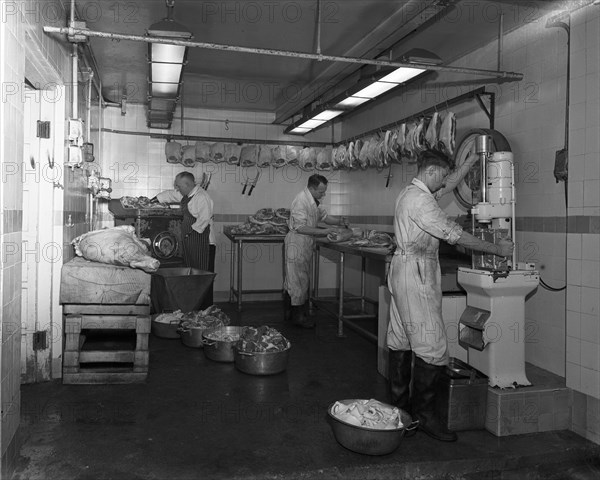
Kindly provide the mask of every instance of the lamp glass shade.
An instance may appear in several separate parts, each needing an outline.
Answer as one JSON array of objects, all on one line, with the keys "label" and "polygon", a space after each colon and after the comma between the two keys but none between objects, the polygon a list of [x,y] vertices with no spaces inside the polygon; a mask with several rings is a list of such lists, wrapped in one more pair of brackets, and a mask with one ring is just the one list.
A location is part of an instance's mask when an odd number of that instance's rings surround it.
[{"label": "lamp glass shade", "polygon": [[183,63],[187,47],[166,44],[152,43],[150,46],[150,61],[154,62]]},{"label": "lamp glass shade", "polygon": [[383,82],[398,83],[403,83],[417,76],[425,71],[424,69],[414,68],[400,67],[389,74],[381,78],[379,81]]},{"label": "lamp glass shade", "polygon": [[178,89],[179,84],[175,83],[150,83],[150,95],[154,97],[155,96],[162,97],[173,98],[177,97]]},{"label": "lamp glass shade", "polygon": [[152,82],[167,83],[171,83],[178,84],[180,79],[183,65],[175,63],[151,63],[151,76]]}]

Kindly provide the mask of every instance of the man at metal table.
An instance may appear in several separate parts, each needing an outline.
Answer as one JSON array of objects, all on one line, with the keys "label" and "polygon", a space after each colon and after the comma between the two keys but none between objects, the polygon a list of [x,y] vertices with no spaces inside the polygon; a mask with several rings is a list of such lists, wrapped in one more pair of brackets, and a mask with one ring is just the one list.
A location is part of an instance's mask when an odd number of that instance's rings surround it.
[{"label": "man at metal table", "polygon": [[[418,156],[418,171],[411,183],[400,192],[395,205],[394,229],[396,248],[388,274],[388,284],[392,297],[386,345],[390,348],[389,379],[392,400],[395,405],[411,414],[419,423],[419,428],[434,439],[445,441],[456,441],[456,434],[448,430],[440,419],[441,407],[438,403],[440,378],[449,360],[446,335],[442,318],[442,301],[441,278],[438,250],[440,240],[500,256],[511,256],[514,245],[512,241],[505,240],[498,244],[483,241],[466,232],[456,223],[448,218],[437,202],[436,192],[441,192],[453,165],[445,154],[426,150]],[[476,159],[473,149],[468,163],[473,164]]]},{"label": "man at metal table", "polygon": [[323,175],[313,174],[308,179],[307,187],[297,195],[292,203],[289,224],[290,229],[285,239],[285,260],[284,303],[285,317],[286,321],[292,320],[295,325],[307,328],[314,328],[314,321],[309,320],[306,315],[305,306],[308,297],[310,268],[316,236],[325,236],[337,230],[333,228],[319,228],[318,223],[322,222],[328,225],[346,225],[343,217],[328,215],[324,208],[320,205],[320,201],[325,197],[328,181]]},{"label": "man at metal table", "polygon": [[[182,242],[182,252],[185,266],[207,271],[214,272],[215,255],[216,249],[213,228],[213,201],[201,184],[196,184],[194,175],[189,172],[182,172],[176,175],[174,182],[174,190],[166,190],[156,195],[152,200],[165,203],[179,202],[181,206],[183,217],[181,228]],[[213,304],[213,289],[212,284],[203,303],[203,308]]]}]

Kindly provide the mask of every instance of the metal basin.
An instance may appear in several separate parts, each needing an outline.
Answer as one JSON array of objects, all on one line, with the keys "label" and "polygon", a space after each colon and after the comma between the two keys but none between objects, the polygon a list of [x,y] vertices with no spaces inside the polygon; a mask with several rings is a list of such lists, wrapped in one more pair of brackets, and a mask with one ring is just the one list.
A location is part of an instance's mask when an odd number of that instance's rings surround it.
[{"label": "metal basin", "polygon": [[[386,430],[374,429],[349,424],[340,420],[332,414],[332,409],[336,402],[329,405],[328,412],[330,423],[335,438],[342,446],[354,452],[369,455],[385,455],[394,452],[399,446],[408,426],[412,423],[411,415],[400,409],[400,416],[403,426],[397,429]],[[357,401],[349,399],[339,401],[342,403],[351,403]]]},{"label": "metal basin", "polygon": [[195,348],[199,348],[203,347],[202,335],[207,328],[197,327],[192,327],[184,331],[180,331],[179,334],[181,338],[182,343],[186,346]]},{"label": "metal basin", "polygon": [[[204,352],[207,358],[214,361],[221,362],[234,362],[234,346],[236,345],[243,330],[243,327],[235,326],[226,326],[207,329],[202,333],[202,341],[204,348]],[[238,340],[226,341],[228,340],[216,340],[209,337],[211,333],[218,333],[225,335],[238,335]]]},{"label": "metal basin", "polygon": [[151,296],[152,306],[155,312],[159,313],[180,310],[185,313],[192,311],[200,310],[206,296],[214,280],[216,274],[208,271],[185,267],[186,268],[159,268],[151,277]]},{"label": "metal basin", "polygon": [[177,330],[179,323],[172,323],[158,322],[154,317],[151,322],[151,330],[154,335],[161,338],[176,339],[180,337],[180,336]]},{"label": "metal basin", "polygon": [[234,360],[236,368],[245,373],[253,375],[273,375],[285,371],[288,362],[290,347],[282,351],[274,352],[246,352],[240,351],[237,343],[234,347]]}]

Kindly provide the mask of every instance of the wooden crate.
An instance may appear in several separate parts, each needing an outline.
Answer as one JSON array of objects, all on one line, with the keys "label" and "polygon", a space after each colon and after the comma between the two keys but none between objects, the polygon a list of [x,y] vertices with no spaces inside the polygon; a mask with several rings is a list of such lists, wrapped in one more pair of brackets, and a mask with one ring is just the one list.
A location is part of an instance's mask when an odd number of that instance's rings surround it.
[{"label": "wooden crate", "polygon": [[[145,381],[148,372],[149,362],[148,340],[151,327],[150,317],[148,313],[149,306],[135,305],[85,305],[71,304],[65,306],[65,340],[63,362],[63,384],[95,384],[136,383]],[[135,332],[135,345],[120,347],[116,341],[116,348],[108,348],[90,349],[86,348],[86,332],[90,335],[99,332],[122,332],[125,331]]]}]

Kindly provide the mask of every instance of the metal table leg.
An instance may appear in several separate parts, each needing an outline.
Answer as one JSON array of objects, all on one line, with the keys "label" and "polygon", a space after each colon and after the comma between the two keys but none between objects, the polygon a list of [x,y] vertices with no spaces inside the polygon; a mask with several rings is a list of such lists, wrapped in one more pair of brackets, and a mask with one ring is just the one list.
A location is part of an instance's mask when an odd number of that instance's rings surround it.
[{"label": "metal table leg", "polygon": [[340,252],[340,260],[339,283],[339,294],[338,317],[338,335],[339,337],[343,336],[343,327],[344,305],[344,260],[345,254],[342,252]]},{"label": "metal table leg", "polygon": [[319,271],[320,249],[318,244],[313,251],[312,264],[312,296],[309,290],[309,315],[314,315],[314,304],[313,299],[318,301],[319,293]]},{"label": "metal table leg", "polygon": [[242,240],[237,241],[237,288],[238,312],[242,311],[242,278],[243,272],[242,274],[243,255]]},{"label": "metal table leg", "polygon": [[361,266],[361,313],[365,313],[365,305],[366,283],[366,257],[362,257]]},{"label": "metal table leg", "polygon": [[234,279],[235,271],[235,260],[236,242],[232,241],[231,244],[231,248],[230,271],[230,288],[229,303],[233,303],[234,299],[234,285],[235,277]]}]

